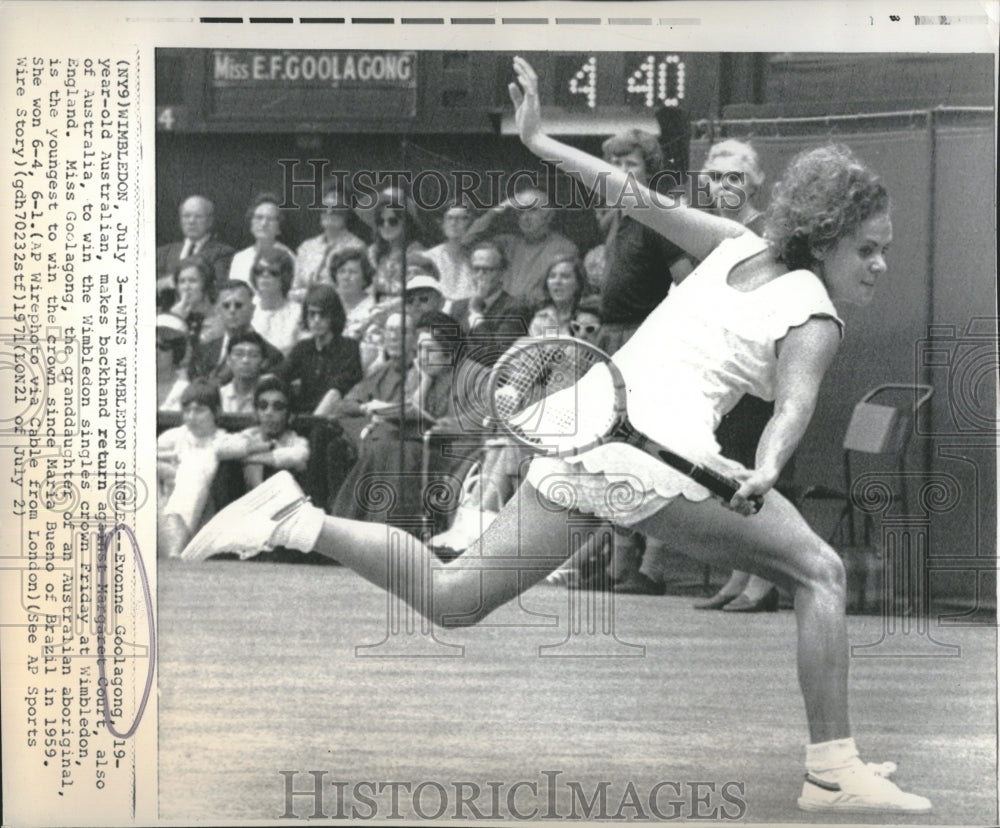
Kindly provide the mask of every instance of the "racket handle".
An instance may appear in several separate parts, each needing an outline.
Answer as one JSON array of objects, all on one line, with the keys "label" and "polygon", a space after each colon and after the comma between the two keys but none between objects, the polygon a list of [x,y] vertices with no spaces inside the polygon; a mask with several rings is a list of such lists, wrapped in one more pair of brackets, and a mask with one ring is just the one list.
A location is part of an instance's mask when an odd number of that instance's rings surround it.
[{"label": "racket handle", "polygon": [[[665,449],[658,448],[653,451],[664,462],[683,472],[728,504],[739,488],[740,484],[733,479],[700,465],[688,461]],[[759,512],[763,504],[763,499],[761,495],[754,495],[749,498],[754,513]]]}]

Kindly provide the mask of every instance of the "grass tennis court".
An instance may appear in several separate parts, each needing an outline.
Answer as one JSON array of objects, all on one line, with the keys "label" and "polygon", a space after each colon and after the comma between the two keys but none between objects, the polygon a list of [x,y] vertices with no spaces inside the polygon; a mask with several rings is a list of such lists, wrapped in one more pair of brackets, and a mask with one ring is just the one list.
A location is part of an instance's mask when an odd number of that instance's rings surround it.
[{"label": "grass tennis court", "polygon": [[[587,606],[599,598],[538,585],[488,619],[487,626],[437,631],[438,642],[420,633],[390,636],[383,647],[360,657],[354,648],[384,641],[388,628],[386,596],[345,568],[215,560],[198,565],[159,561],[159,798],[161,818],[182,821],[278,820],[286,810],[284,769],[298,791],[312,786],[311,770],[326,770],[323,814],[342,812],[383,821],[417,820],[448,806],[438,822],[475,823],[477,806],[487,825],[507,819],[508,795],[518,812],[585,816],[576,789],[589,801],[604,781],[608,815],[654,821],[712,814],[753,823],[984,825],[997,824],[996,705],[996,631],[991,627],[929,629],[935,640],[962,648],[953,658],[864,658],[851,661],[852,720],[863,759],[899,763],[894,779],[905,789],[932,798],[934,813],[908,817],[806,814],[794,805],[801,788],[806,724],[795,676],[793,613],[745,615],[692,611],[689,597],[615,596],[612,613],[617,640],[605,635],[567,637],[570,595]],[[364,781],[425,783],[419,801],[399,787],[398,815],[392,820],[390,793],[372,795]],[[880,617],[851,616],[852,644],[874,643],[882,632]],[[313,814],[312,798],[293,798],[293,812],[303,818]],[[407,657],[370,657],[404,645],[424,654]],[[616,657],[559,657],[572,651],[627,653]],[[650,810],[649,793],[655,789],[661,818]],[[500,819],[490,819],[493,795],[498,796]]]}]

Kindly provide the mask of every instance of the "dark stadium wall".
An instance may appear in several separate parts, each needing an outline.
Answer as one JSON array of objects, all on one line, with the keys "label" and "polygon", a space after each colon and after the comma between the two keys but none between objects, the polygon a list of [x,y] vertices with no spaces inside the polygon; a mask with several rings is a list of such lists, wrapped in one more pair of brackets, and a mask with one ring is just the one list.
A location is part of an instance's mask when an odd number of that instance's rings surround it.
[{"label": "dark stadium wall", "polygon": [[997,358],[996,165],[995,134],[990,127],[946,126],[936,130],[934,177],[936,205],[932,315],[936,338],[923,344],[919,357],[936,389],[928,432],[931,438],[931,468],[952,479],[944,481],[955,488],[957,497],[933,517],[934,555],[970,556],[979,560],[933,573],[932,585],[936,594],[974,596],[980,606],[995,609],[997,537]]}]

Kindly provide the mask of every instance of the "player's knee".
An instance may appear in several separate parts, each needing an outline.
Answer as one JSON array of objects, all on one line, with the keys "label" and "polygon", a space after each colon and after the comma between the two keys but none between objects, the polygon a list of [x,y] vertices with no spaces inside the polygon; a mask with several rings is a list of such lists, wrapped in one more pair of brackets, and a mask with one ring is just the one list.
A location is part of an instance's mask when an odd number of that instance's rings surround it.
[{"label": "player's knee", "polygon": [[820,542],[811,558],[810,575],[814,585],[821,587],[826,590],[838,594],[844,594],[846,590],[846,572],[842,560],[835,550],[826,543]]},{"label": "player's knee", "polygon": [[431,619],[437,626],[445,628],[470,627],[479,623],[494,607],[485,605],[482,600],[475,602],[470,599],[474,592],[463,587],[462,579],[442,579],[435,583],[430,614]]}]

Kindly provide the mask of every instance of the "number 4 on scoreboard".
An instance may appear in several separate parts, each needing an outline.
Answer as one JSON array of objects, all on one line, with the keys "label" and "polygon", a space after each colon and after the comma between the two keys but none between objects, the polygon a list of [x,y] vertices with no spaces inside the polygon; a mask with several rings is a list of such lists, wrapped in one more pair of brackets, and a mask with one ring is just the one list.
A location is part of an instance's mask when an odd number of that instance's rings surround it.
[{"label": "number 4 on scoreboard", "polygon": [[591,55],[575,74],[569,79],[569,92],[573,95],[585,95],[588,107],[592,109],[596,107],[597,99],[597,58]]},{"label": "number 4 on scoreboard", "polygon": [[159,129],[166,131],[173,131],[177,121],[173,107],[159,107],[157,114],[156,121]]}]

